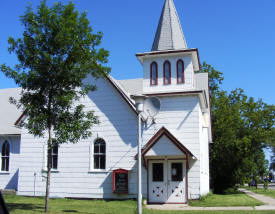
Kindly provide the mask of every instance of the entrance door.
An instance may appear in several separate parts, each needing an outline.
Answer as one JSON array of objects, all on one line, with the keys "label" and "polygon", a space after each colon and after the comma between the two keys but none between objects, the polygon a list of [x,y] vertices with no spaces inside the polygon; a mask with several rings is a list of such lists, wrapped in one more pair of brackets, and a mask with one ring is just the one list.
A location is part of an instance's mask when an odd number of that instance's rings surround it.
[{"label": "entrance door", "polygon": [[185,174],[186,174],[185,166],[185,162],[179,160],[179,161],[172,160],[168,160],[168,198],[167,202],[170,203],[182,203],[186,202],[186,193],[185,195],[186,189],[186,184],[185,186],[186,179],[184,178],[186,178]]},{"label": "entrance door", "polygon": [[186,203],[185,188],[185,178],[186,180],[185,171],[185,162],[181,160],[149,160],[149,168],[148,177],[149,181],[148,185],[149,185],[148,191],[149,191],[148,195],[150,203]]},{"label": "entrance door", "polygon": [[153,161],[153,160],[149,162],[149,201],[152,203],[165,203],[167,200],[167,165],[166,161]]}]

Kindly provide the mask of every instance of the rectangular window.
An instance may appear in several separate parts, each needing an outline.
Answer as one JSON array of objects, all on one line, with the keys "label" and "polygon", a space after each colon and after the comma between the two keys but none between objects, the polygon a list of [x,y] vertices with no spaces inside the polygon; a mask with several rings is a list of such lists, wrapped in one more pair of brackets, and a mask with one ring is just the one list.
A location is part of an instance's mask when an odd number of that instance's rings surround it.
[{"label": "rectangular window", "polygon": [[6,140],[2,146],[1,159],[2,163],[1,167],[1,171],[9,171],[9,164],[10,150],[10,146],[8,142]]},{"label": "rectangular window", "polygon": [[163,81],[164,85],[171,84],[171,65],[169,61],[165,61],[163,65]]},{"label": "rectangular window", "polygon": [[180,84],[182,83],[183,84],[185,80],[184,79],[184,62],[182,60],[178,60],[177,65],[177,83]]},{"label": "rectangular window", "polygon": [[164,177],[163,170],[163,163],[154,163],[152,164],[153,168],[152,166],[153,173],[152,171],[153,177],[153,181],[156,182],[163,182]]},{"label": "rectangular window", "polygon": [[151,65],[151,75],[150,73],[151,78],[150,76],[151,80],[150,81],[151,85],[157,85],[158,83],[158,69],[156,61],[155,63],[154,61]]},{"label": "rectangular window", "polygon": [[106,167],[106,144],[104,140],[102,139],[97,139],[94,144],[94,169],[105,169]]},{"label": "rectangular window", "polygon": [[51,155],[52,157],[51,156],[50,167],[52,169],[57,170],[58,166],[58,145],[54,145],[52,149],[51,150]]},{"label": "rectangular window", "polygon": [[183,170],[182,163],[172,163],[171,166],[171,180],[174,181],[182,181],[183,179]]},{"label": "rectangular window", "polygon": [[9,157],[7,156],[2,156],[2,166],[1,170],[4,171],[9,171]]}]

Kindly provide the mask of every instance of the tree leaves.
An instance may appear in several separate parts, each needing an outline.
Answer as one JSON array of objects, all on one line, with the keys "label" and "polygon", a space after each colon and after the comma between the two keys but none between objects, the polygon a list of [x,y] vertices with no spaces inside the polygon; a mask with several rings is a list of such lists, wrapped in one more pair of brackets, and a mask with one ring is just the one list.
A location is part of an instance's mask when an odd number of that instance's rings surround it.
[{"label": "tree leaves", "polygon": [[263,148],[269,146],[272,139],[274,143],[275,106],[266,104],[261,100],[255,101],[254,98],[246,96],[242,89],[235,89],[229,93],[220,89],[222,83],[223,77],[221,72],[217,71],[212,67],[204,62],[200,72],[208,72],[210,80],[210,92],[211,96],[213,139],[214,143],[210,147],[210,164],[211,186],[215,192],[223,192],[228,188],[234,187],[237,184],[245,182],[252,178],[254,179],[258,176],[262,176],[266,171],[266,163]]},{"label": "tree leaves", "polygon": [[20,17],[21,21],[25,28],[22,38],[17,39],[9,38],[9,51],[16,54],[18,58],[19,64],[12,68],[4,64],[1,66],[1,70],[8,78],[13,78],[18,85],[22,88],[22,97],[18,100],[18,104],[27,110],[26,115],[28,119],[24,125],[34,136],[43,136],[49,125],[53,128],[54,135],[58,143],[77,142],[79,139],[88,137],[91,133],[88,131],[93,124],[98,122],[92,112],[84,112],[82,106],[75,103],[83,96],[84,96],[91,90],[95,90],[97,87],[90,85],[82,85],[82,80],[91,74],[94,78],[104,77],[109,73],[110,69],[104,65],[108,62],[108,51],[102,48],[96,48],[101,44],[102,32],[94,33],[87,18],[87,14],[76,11],[73,3],[64,5],[60,2],[55,4],[51,7],[46,6],[46,1],[42,1],[38,7],[36,12],[32,10],[31,6],[28,6],[25,14]]},{"label": "tree leaves", "polygon": [[19,62],[13,69],[5,64],[1,65],[1,71],[8,77],[13,79],[22,88],[21,97],[19,100],[10,99],[11,103],[16,104],[18,108],[23,109],[27,120],[21,121],[19,125],[26,128],[33,136],[42,137],[48,132],[48,139],[47,178],[45,211],[48,212],[50,182],[51,158],[51,150],[53,145],[65,143],[77,143],[80,139],[85,139],[91,136],[91,128],[93,124],[98,124],[98,119],[91,110],[86,110],[78,101],[90,91],[97,88],[92,85],[83,85],[82,80],[91,74],[94,78],[105,77],[110,72],[110,68],[105,65],[108,61],[109,52],[102,48],[97,48],[101,43],[102,33],[94,33],[87,18],[87,14],[85,12],[81,14],[76,10],[72,2],[66,5],[59,2],[50,7],[46,6],[46,0],[42,0],[35,13],[29,5],[25,13],[20,19],[25,29],[21,39],[8,38],[9,46],[8,52],[16,54]]}]

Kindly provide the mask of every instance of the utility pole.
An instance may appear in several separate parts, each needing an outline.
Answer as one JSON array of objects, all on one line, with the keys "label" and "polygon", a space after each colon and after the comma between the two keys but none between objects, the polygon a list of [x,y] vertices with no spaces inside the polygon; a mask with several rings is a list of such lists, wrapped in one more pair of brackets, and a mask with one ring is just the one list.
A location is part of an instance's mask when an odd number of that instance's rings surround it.
[{"label": "utility pole", "polygon": [[138,112],[138,214],[142,214],[142,180],[141,173],[142,175],[141,160],[141,112]]},{"label": "utility pole", "polygon": [[141,114],[143,111],[143,103],[146,96],[140,95],[132,95],[131,98],[135,100],[136,108],[136,109],[138,113],[138,177],[137,200],[138,214],[142,214],[142,180],[141,173],[142,175],[141,157],[141,148],[142,144],[141,131]]}]

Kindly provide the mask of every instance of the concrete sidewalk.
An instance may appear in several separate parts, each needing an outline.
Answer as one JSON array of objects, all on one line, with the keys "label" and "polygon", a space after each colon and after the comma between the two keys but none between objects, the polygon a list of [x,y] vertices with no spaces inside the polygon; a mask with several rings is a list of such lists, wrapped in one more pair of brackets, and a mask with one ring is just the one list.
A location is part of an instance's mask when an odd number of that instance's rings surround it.
[{"label": "concrete sidewalk", "polygon": [[267,205],[271,206],[275,206],[275,199],[267,196],[265,196],[261,194],[257,194],[251,191],[244,189],[240,188],[239,190],[244,193],[266,204]]},{"label": "concrete sidewalk", "polygon": [[239,190],[252,197],[266,204],[264,205],[252,207],[248,206],[236,207],[192,207],[187,205],[177,204],[173,204],[153,205],[146,205],[146,208],[150,209],[165,210],[275,210],[275,199],[263,195],[257,194],[245,189],[239,189]]}]

